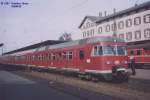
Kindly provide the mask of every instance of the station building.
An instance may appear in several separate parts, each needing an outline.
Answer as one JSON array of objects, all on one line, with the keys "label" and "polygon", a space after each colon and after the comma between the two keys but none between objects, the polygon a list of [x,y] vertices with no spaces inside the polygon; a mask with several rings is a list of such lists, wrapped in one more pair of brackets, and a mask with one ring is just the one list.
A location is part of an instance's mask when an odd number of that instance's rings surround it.
[{"label": "station building", "polygon": [[137,42],[141,41],[150,40],[150,1],[149,1],[142,4],[136,5],[133,7],[126,9],[122,11],[116,12],[114,8],[114,14],[107,15],[106,13],[106,11],[104,16],[103,17],[101,12],[99,15],[100,16],[85,16],[81,23],[80,22],[79,29],[81,30],[82,38],[87,38],[95,36],[115,36],[123,39],[127,42]]}]

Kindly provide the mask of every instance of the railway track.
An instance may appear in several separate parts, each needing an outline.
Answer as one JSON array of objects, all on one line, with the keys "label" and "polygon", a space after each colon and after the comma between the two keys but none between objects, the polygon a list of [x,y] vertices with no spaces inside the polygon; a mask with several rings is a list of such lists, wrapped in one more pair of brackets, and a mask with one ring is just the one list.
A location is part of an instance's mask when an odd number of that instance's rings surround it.
[{"label": "railway track", "polygon": [[[83,80],[79,79],[80,78],[66,76],[58,74],[46,72],[30,71],[23,70],[15,71],[13,67],[13,72],[17,73],[15,74],[20,74],[22,76],[30,78],[31,76],[35,78],[37,77],[42,79],[46,79],[49,83],[47,83],[51,86],[55,86],[53,87],[57,89],[57,85],[56,87],[55,84],[59,84],[59,83],[67,85],[66,87],[70,86],[74,87],[78,89],[84,89],[88,91],[92,91],[98,94],[100,93],[111,96],[121,98],[124,100],[150,100],[150,80],[137,79],[131,78],[128,82],[118,83],[109,82],[103,81],[95,82]],[[63,88],[60,89],[63,90]]]},{"label": "railway track", "polygon": [[[48,73],[42,72],[32,71],[30,72],[20,72],[27,77],[28,76],[40,77],[40,78],[48,80],[50,85],[53,86],[55,86],[55,84],[59,84],[60,83],[64,84],[68,86],[72,86],[79,89],[84,89],[88,91],[92,91],[97,93],[101,93],[107,95],[116,97],[121,98],[125,100],[150,100],[150,89],[149,91],[150,85],[150,81],[145,80],[131,79],[130,78],[129,82],[120,83],[116,83],[101,81],[95,83],[90,81],[81,80],[78,78],[74,77],[70,77],[57,74]],[[55,88],[57,88],[56,86]]]}]

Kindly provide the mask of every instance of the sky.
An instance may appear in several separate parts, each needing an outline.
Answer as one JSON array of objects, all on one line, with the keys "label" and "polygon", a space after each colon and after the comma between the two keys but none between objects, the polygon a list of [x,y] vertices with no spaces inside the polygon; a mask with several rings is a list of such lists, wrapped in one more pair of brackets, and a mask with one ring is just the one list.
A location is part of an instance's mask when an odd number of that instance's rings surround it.
[{"label": "sky", "polygon": [[[107,15],[113,13],[113,8],[115,8],[117,12],[118,11],[126,9],[135,5],[136,1],[139,4],[150,0],[0,0],[0,39],[0,43],[4,43],[3,49],[5,53],[6,52],[20,48],[43,41],[50,40],[58,40],[59,37],[65,32],[71,33],[74,40],[77,39],[81,38],[81,33],[78,27],[83,19],[86,15],[97,16],[98,16],[99,12],[102,12],[104,16],[104,11],[107,11]],[[11,5],[2,5],[1,2],[5,2],[3,1],[7,1],[10,3],[23,3],[21,2],[27,3],[26,5],[22,5],[22,7],[11,7]]]}]

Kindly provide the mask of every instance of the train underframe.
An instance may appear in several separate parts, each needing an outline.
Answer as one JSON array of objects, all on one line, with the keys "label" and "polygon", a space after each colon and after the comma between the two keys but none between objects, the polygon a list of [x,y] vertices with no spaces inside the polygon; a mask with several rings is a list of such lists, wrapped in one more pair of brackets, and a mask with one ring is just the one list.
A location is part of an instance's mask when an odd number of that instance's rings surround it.
[{"label": "train underframe", "polygon": [[30,66],[24,65],[13,65],[9,64],[10,68],[9,66],[8,70],[9,68],[15,70],[13,69],[19,70],[17,69],[21,70],[32,71],[34,70],[35,71],[45,72],[56,73],[65,75],[70,76],[79,77],[81,79],[88,80],[97,81],[101,80],[110,81],[128,81],[130,75],[129,74],[126,70],[126,69],[118,67],[119,66],[114,66],[111,71],[112,72],[106,73],[102,73],[86,72],[75,71],[65,70],[58,69],[56,68],[57,69],[52,69],[45,67]]}]

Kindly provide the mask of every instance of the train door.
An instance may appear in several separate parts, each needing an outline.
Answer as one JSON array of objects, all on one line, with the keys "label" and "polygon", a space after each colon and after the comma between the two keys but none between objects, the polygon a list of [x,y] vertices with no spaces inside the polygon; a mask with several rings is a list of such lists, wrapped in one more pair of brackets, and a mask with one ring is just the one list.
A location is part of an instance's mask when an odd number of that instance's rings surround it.
[{"label": "train door", "polygon": [[79,57],[78,60],[78,65],[81,72],[83,72],[85,68],[85,58],[86,54],[85,56],[85,50],[83,49],[79,49],[78,56]]}]

